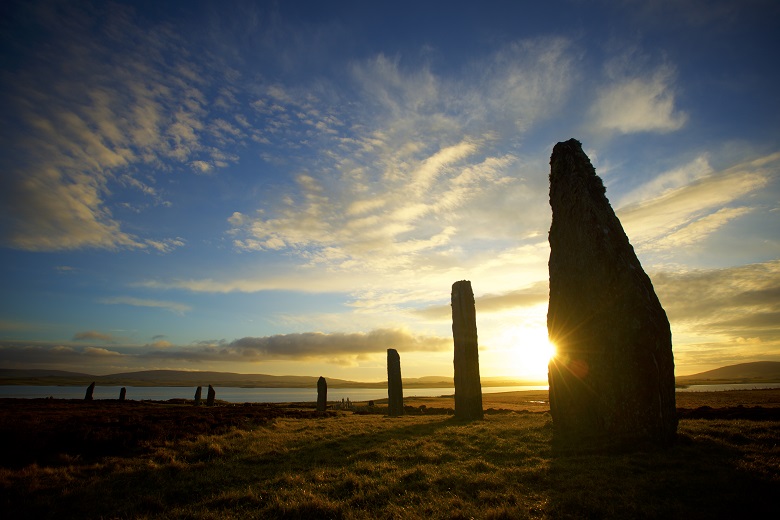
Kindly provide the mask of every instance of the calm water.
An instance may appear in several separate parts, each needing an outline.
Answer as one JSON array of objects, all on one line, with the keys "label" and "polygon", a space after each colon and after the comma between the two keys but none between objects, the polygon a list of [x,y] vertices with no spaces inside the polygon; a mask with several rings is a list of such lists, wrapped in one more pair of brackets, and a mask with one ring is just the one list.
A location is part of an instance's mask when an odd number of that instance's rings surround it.
[{"label": "calm water", "polygon": [[[292,402],[314,402],[317,398],[316,388],[255,388],[215,387],[217,399],[232,402],[267,402],[271,403]],[[51,397],[65,399],[83,399],[87,387],[61,386],[22,386],[8,385],[0,387],[0,398],[42,398]],[[177,398],[194,399],[195,387],[137,387],[127,386],[127,399],[136,400],[165,400]],[[329,388],[328,393],[328,401],[340,401],[348,398],[352,401],[363,401],[387,398],[387,389],[355,388]],[[446,388],[416,388],[403,391],[405,397],[418,396],[422,397],[452,395],[455,390]],[[96,386],[93,395],[94,399],[118,399],[120,387],[110,386]],[[510,386],[508,387],[484,387],[482,393],[507,392],[525,390],[546,390],[548,386]],[[207,393],[207,387],[203,387],[202,395],[205,400]]]},{"label": "calm water", "polygon": [[[315,388],[256,388],[216,387],[216,397],[221,400],[232,402],[266,402],[271,403],[294,402],[315,402],[317,397]],[[87,387],[61,386],[30,386],[0,385],[0,398],[42,398],[51,397],[63,399],[83,399]],[[194,399],[195,387],[137,387],[127,386],[127,400],[165,400],[179,398]],[[328,401],[340,401],[348,398],[352,401],[363,401],[387,398],[387,389],[353,388],[332,388],[328,390]],[[780,383],[754,384],[693,385],[687,388],[677,388],[678,392],[715,391],[746,389],[780,388]],[[423,397],[452,395],[455,390],[446,388],[417,388],[404,391],[404,397]],[[489,393],[531,390],[547,390],[548,386],[508,386],[506,387],[483,387],[483,393]],[[97,386],[93,395],[95,399],[118,399],[120,387],[110,386]],[[202,396],[205,400],[208,391],[204,387]]]}]

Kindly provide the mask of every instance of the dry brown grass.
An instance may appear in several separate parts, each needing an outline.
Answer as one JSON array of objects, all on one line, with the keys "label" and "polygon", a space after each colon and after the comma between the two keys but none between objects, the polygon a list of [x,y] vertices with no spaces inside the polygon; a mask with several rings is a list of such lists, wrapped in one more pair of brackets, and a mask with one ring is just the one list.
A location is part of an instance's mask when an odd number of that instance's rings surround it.
[{"label": "dry brown grass", "polygon": [[[144,441],[133,454],[87,458],[69,453],[53,463],[0,469],[0,506],[6,518],[618,518],[670,518],[777,517],[780,479],[780,420],[681,420],[679,442],[670,449],[617,454],[559,455],[550,449],[552,426],[548,413],[507,412],[487,415],[484,421],[461,423],[446,415],[420,415],[397,418],[339,413],[326,417],[288,416],[253,422],[249,420],[220,431]],[[529,395],[510,395],[486,394],[485,408],[502,404],[517,406],[538,400]],[[762,395],[745,393],[740,404],[755,405]],[[447,402],[426,400],[419,404],[443,408]],[[710,403],[732,401],[720,394]],[[689,402],[699,404],[702,395]]]}]

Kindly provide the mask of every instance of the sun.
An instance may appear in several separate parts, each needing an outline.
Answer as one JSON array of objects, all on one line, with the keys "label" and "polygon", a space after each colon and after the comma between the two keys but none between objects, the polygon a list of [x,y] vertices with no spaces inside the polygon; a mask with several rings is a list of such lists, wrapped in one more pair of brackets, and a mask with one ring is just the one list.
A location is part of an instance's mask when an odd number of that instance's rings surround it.
[{"label": "sun", "polygon": [[547,379],[548,364],[551,358],[555,356],[556,352],[555,346],[548,339],[546,327],[531,327],[520,325],[515,325],[504,328],[496,339],[504,360],[502,368],[505,374],[524,379],[531,379],[539,381]]}]

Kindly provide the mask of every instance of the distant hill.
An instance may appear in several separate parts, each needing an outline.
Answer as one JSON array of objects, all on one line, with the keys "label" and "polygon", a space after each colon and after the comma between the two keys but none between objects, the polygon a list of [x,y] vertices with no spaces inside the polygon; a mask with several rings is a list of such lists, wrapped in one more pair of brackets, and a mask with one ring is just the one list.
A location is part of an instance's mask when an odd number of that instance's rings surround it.
[{"label": "distant hill", "polygon": [[760,362],[753,362],[731,365],[695,374],[684,376],[679,376],[675,379],[678,384],[739,383],[780,382],[780,362],[774,361],[764,361]]},{"label": "distant hill", "polygon": [[[275,388],[299,388],[316,387],[318,376],[298,376],[290,375],[280,376],[264,374],[241,374],[228,372],[159,370],[120,373],[101,376],[64,371],[48,370],[0,369],[0,385],[40,385],[63,386],[85,386],[94,381],[97,385],[108,386],[166,386],[179,387],[212,385],[216,387]],[[403,378],[403,388],[453,388],[454,383],[451,376],[427,376],[418,378]],[[374,382],[359,382],[326,377],[329,388],[386,388],[386,381]],[[540,384],[539,382],[514,380],[509,378],[482,378],[482,386],[507,386]]]}]

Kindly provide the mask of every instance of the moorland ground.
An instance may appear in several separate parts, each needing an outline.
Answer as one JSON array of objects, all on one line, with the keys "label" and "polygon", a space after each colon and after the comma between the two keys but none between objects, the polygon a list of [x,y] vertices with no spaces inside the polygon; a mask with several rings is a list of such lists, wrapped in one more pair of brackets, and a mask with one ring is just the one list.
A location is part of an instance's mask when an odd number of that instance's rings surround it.
[{"label": "moorland ground", "polygon": [[451,416],[452,398],[406,398],[408,416],[387,418],[381,400],[373,408],[361,403],[355,411],[337,410],[318,415],[310,405],[227,405],[199,408],[183,403],[0,399],[0,507],[5,518],[606,518],[677,518],[778,517],[780,489],[780,389],[676,394],[680,421],[678,441],[669,449],[644,448],[620,453],[559,453],[551,448],[552,427],[546,391],[484,394],[485,420],[459,423]]}]

